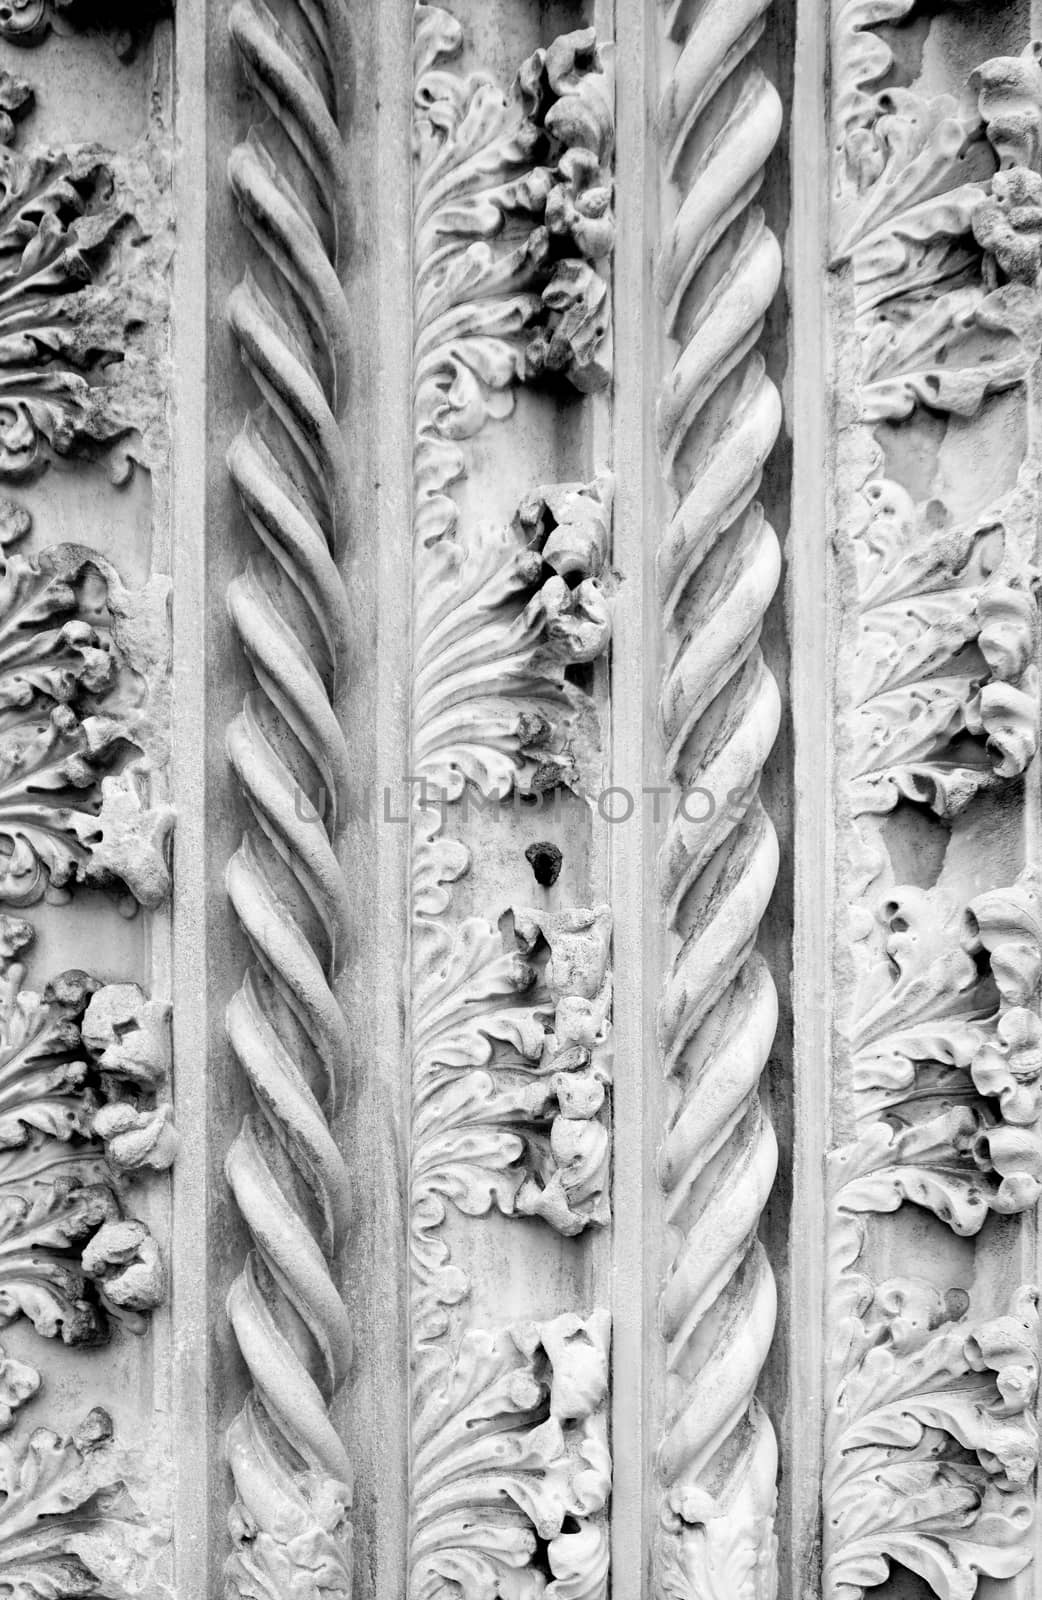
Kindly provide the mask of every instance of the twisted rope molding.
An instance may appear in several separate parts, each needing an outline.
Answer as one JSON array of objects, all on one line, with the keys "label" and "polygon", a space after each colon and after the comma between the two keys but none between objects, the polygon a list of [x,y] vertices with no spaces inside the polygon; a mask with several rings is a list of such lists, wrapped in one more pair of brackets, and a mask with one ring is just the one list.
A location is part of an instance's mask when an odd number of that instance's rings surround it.
[{"label": "twisted rope molding", "polygon": [[332,988],[345,954],[346,883],[337,855],[347,792],[348,752],[339,714],[347,633],[347,597],[337,566],[345,533],[348,467],[340,429],[349,329],[339,272],[337,204],[343,181],[343,151],[336,119],[338,0],[289,0],[285,29],[260,0],[238,0],[231,10],[230,30],[250,84],[271,115],[261,134],[254,128],[229,159],[229,180],[244,222],[270,265],[270,294],[248,271],[228,300],[228,315],[242,358],[265,404],[233,440],[227,462],[248,521],[264,548],[228,588],[229,612],[257,683],[227,731],[227,752],[254,819],[227,871],[227,891],[255,958],[227,1012],[228,1037],[257,1102],[226,1157],[227,1177],[253,1245],[228,1297],[228,1314],[253,1387],[226,1440],[237,1499],[230,1520],[235,1549],[227,1567],[228,1594],[310,1592],[349,1596],[351,1467],[330,1410],[349,1367],[352,1333],[331,1267],[349,1221],[348,1175],[330,1128],[352,1050],[350,1033]]},{"label": "twisted rope molding", "polygon": [[659,705],[669,778],[681,791],[694,783],[727,800],[710,824],[678,803],[660,857],[660,884],[668,927],[679,941],[660,1002],[660,1037],[666,1074],[679,1088],[659,1162],[676,1247],[659,1305],[667,1365],[667,1419],[657,1461],[662,1490],[656,1592],[764,1600],[776,1592],[775,1509],[777,1452],[773,1427],[754,1394],[776,1324],[776,1284],[756,1230],[775,1177],[778,1148],[758,1092],[777,1022],[776,988],[754,944],[778,874],[776,833],[756,794],[779,724],[779,693],[758,646],[761,623],[780,577],[779,541],[754,498],[781,422],[780,399],[755,348],[781,275],[780,249],[754,200],[782,125],[779,95],[749,56],[764,28],[771,0],[709,0],[696,15],[673,18],[670,33],[680,47],[659,108],[665,173],[684,192],[665,234],[659,270],[666,331],[678,348],[657,408],[661,466],[677,504],[658,549],[657,572],[668,653]]}]

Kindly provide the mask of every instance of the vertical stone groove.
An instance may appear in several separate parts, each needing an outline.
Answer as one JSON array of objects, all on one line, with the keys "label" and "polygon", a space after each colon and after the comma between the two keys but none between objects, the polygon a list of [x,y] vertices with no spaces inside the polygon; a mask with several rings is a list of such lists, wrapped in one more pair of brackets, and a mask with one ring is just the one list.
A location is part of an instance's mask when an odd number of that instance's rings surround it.
[{"label": "vertical stone groove", "polygon": [[338,703],[344,679],[348,600],[337,566],[345,534],[348,466],[340,428],[349,327],[341,281],[337,215],[344,159],[336,116],[337,0],[288,4],[285,28],[260,0],[240,0],[230,12],[231,33],[252,88],[271,116],[231,153],[229,178],[243,221],[262,251],[264,282],[248,271],[228,300],[229,323],[263,403],[232,443],[227,462],[247,518],[262,547],[228,589],[228,608],[257,684],[228,730],[227,751],[252,814],[252,824],[228,867],[227,890],[255,958],[227,1012],[228,1035],[256,1100],[227,1156],[226,1174],[253,1244],[229,1295],[228,1314],[253,1387],[226,1441],[237,1496],[231,1522],[235,1550],[227,1569],[231,1595],[296,1591],[314,1583],[325,1595],[349,1595],[351,1467],[330,1410],[348,1370],[352,1337],[332,1266],[349,1221],[348,1173],[330,1129],[352,1051],[350,1033],[333,988],[345,954],[346,884],[337,851],[344,825],[349,759]]},{"label": "vertical stone groove", "polygon": [[675,356],[657,406],[661,467],[676,504],[657,552],[657,580],[667,648],[659,711],[675,805],[659,861],[662,904],[675,945],[659,1012],[664,1067],[677,1095],[661,1151],[660,1172],[674,1244],[659,1309],[667,1363],[667,1418],[657,1461],[662,1491],[656,1591],[764,1597],[775,1593],[776,1440],[755,1392],[775,1327],[775,1281],[756,1231],[774,1179],[778,1152],[758,1089],[778,1020],[775,986],[754,945],[777,877],[778,841],[756,791],[779,724],[779,693],[758,646],[761,624],[779,579],[779,543],[755,496],[781,423],[780,399],[756,347],[780,277],[780,249],[754,201],[781,127],[780,97],[749,55],[763,30],[770,0],[713,0],[697,9],[674,8],[667,26],[679,50],[668,76],[659,112],[666,192],[674,196],[659,265],[659,292]]}]

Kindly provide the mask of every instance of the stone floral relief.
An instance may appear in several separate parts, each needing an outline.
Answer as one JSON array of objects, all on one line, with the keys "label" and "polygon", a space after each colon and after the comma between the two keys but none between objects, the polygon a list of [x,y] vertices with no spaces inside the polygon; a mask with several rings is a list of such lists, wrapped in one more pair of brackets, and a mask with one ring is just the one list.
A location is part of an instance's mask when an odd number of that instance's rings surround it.
[{"label": "stone floral relief", "polygon": [[447,1202],[472,1217],[496,1207],[506,1216],[538,1216],[567,1238],[609,1220],[610,1148],[605,1116],[611,1073],[610,912],[606,906],[545,912],[512,911],[512,939],[481,918],[469,918],[454,929],[432,921],[416,931],[424,963],[414,989],[413,1119],[410,1200],[413,1333],[421,1357],[450,1327],[447,1308],[460,1305],[467,1293],[467,1275],[453,1263],[439,1232]]},{"label": "stone floral relief", "polygon": [[854,669],[859,701],[853,725],[851,801],[856,813],[887,813],[902,799],[927,806],[939,817],[953,818],[981,791],[997,788],[1024,773],[1037,749],[1039,712],[1037,569],[1032,565],[1034,488],[1015,491],[992,511],[961,526],[941,500],[918,504],[899,484],[880,476],[870,478],[864,487],[865,519],[855,538],[860,625]]},{"label": "stone floral relief", "polygon": [[168,161],[155,134],[131,151],[118,154],[93,145],[71,145],[60,150],[13,148],[21,120],[32,112],[34,90],[5,71],[0,74],[0,479],[15,483],[35,479],[55,460],[77,456],[104,460],[115,483],[125,482],[138,459],[148,467],[159,454],[165,427],[163,403],[166,358],[161,345],[166,321],[167,270],[173,245],[163,192],[169,185]]},{"label": "stone floral relief", "polygon": [[[462,514],[453,489],[472,467],[471,440],[511,418],[517,384],[531,384],[554,405],[601,389],[610,381],[613,97],[611,50],[585,28],[529,56],[507,94],[484,73],[452,70],[464,35],[448,12],[421,4],[415,9],[414,600],[411,773],[415,784],[412,863],[410,1216],[412,1397],[410,1597],[500,1592],[601,1597],[607,1594],[610,1463],[606,1431],[608,1312],[494,1330],[473,1326],[468,1267],[450,1245],[447,1212],[531,1219],[567,1239],[609,1222],[611,1035],[610,910],[597,903],[536,910],[502,904],[491,917],[455,915],[453,889],[473,869],[463,801],[515,802],[561,788],[592,793],[602,764],[603,667],[611,635],[611,477],[539,485],[504,528]],[[519,1234],[516,1271],[524,1277],[526,1236]]]},{"label": "stone floral relief", "polygon": [[[342,851],[353,783],[343,703],[352,630],[350,597],[340,565],[348,548],[347,502],[352,469],[341,426],[350,395],[348,354],[355,336],[342,281],[346,260],[338,224],[345,172],[337,95],[348,79],[334,15],[291,0],[283,23],[259,0],[239,0],[228,13],[231,40],[258,123],[232,150],[227,178],[242,221],[243,275],[227,300],[228,325],[260,403],[243,419],[226,458],[248,536],[249,558],[227,591],[228,614],[251,674],[251,686],[226,733],[226,754],[243,795],[246,826],[224,880],[250,961],[225,1014],[231,1062],[249,1089],[249,1109],[227,1152],[224,1172],[249,1243],[229,1291],[226,1311],[247,1381],[246,1399],[224,1437],[232,1487],[225,1583],[228,1596],[301,1593],[344,1600],[351,1594],[353,1469],[334,1406],[352,1365],[352,1341],[341,1256],[352,1216],[349,1175],[335,1119],[363,1062],[334,987],[347,958],[351,900]],[[301,160],[310,180],[298,186]]]},{"label": "stone floral relief", "polygon": [[[169,1006],[148,1000],[136,984],[105,985],[76,970],[60,974],[40,994],[24,987],[23,955],[33,938],[30,926],[4,914],[0,926],[0,1326],[25,1317],[39,1335],[79,1347],[105,1343],[114,1325],[139,1335],[165,1294],[166,1274],[160,1251],[147,1226],[132,1215],[133,1185],[172,1164],[177,1148],[170,1113]],[[116,1446],[110,1416],[95,1409],[69,1437],[41,1426],[0,1447],[0,1583],[18,1594],[76,1600],[85,1594],[121,1598],[147,1589],[166,1540],[163,1517],[155,1511],[139,1459]],[[46,1385],[35,1364],[0,1353],[0,1433],[7,1432]]]},{"label": "stone floral relief", "polygon": [[464,45],[461,24],[442,8],[419,4],[414,15],[414,257],[415,542],[421,548],[454,532],[459,512],[448,490],[467,470],[462,445],[492,419],[502,420],[513,410],[513,386],[547,373],[560,373],[581,393],[603,388],[609,382],[611,355],[610,303],[605,274],[614,241],[610,169],[614,116],[610,49],[598,43],[591,28],[564,35],[525,61],[508,95],[483,73],[459,74],[448,66]]},{"label": "stone floral relief", "polygon": [[414,1486],[408,1594],[411,1600],[432,1600],[452,1591],[469,1600],[493,1593],[542,1596],[549,1600],[607,1600],[610,1537],[606,1514],[611,1482],[608,1419],[610,1317],[600,1308],[584,1319],[572,1314],[494,1331],[468,1330],[455,1355],[426,1370],[414,1410]]},{"label": "stone floral relief", "polygon": [[9,503],[4,508],[5,554],[0,563],[0,905],[21,909],[43,898],[62,900],[78,885],[111,888],[137,906],[156,907],[169,895],[168,842],[173,823],[172,807],[147,803],[152,773],[166,755],[161,713],[168,646],[165,627],[166,585],[159,579],[137,595],[128,592],[109,562],[82,546],[52,546],[30,557],[8,547],[30,527],[26,515]]},{"label": "stone floral relief", "polygon": [[170,1167],[177,1147],[170,1106],[169,1006],[148,1000],[136,984],[103,984],[80,971],[63,972],[40,993],[24,988],[24,968],[16,957],[32,943],[32,929],[6,916],[0,926],[5,954],[0,1032],[0,1324],[27,1317],[39,1333],[70,1345],[103,1343],[113,1318],[134,1332],[144,1331],[147,1315],[164,1297],[165,1274],[158,1247],[146,1226],[128,1214],[132,1185],[143,1176]]},{"label": "stone floral relief", "polygon": [[1033,1514],[1032,1482],[1038,1459],[1037,1400],[1039,1328],[1036,1293],[1022,1290],[1002,1315],[975,1317],[961,1290],[943,1294],[922,1278],[895,1278],[874,1286],[855,1278],[834,1328],[842,1377],[826,1415],[826,1484],[827,1550],[822,1592],[831,1600],[855,1600],[890,1577],[893,1562],[917,1574],[944,1600],[973,1595],[980,1577],[1009,1578],[1026,1569],[1032,1552],[1027,1537]]},{"label": "stone floral relief", "polygon": [[[1042,336],[1039,232],[1042,83],[1038,47],[984,62],[957,93],[926,98],[891,71],[900,33],[871,31],[909,16],[912,0],[834,4],[834,265],[843,310],[859,336],[852,411],[841,458],[842,528],[836,544],[856,625],[841,642],[840,849],[851,915],[835,1117],[841,1140],[829,1157],[830,1263],[827,1316],[836,1339],[829,1361],[824,1490],[826,1596],[855,1600],[901,1567],[916,1573],[941,1600],[974,1595],[980,1577],[1010,1578],[1029,1565],[1037,1444],[1033,1411],[1037,1372],[1036,1291],[1003,1289],[981,1266],[993,1235],[990,1217],[1032,1213],[1042,1190],[1039,1135],[1040,1005],[1039,884],[1035,866],[1000,879],[984,850],[969,888],[962,887],[982,804],[1019,805],[1019,785],[1036,757],[1039,736],[1038,471],[1030,452],[992,503],[963,510],[956,488],[924,495],[931,462],[942,483],[945,428],[986,441],[993,397],[1030,396]],[[873,1263],[888,1258],[884,1219],[907,1205],[972,1243],[976,1289],[941,1291],[915,1276],[872,1284]],[[939,864],[928,887],[903,885],[895,851],[911,813],[935,838]]]},{"label": "stone floral relief", "polygon": [[38,1427],[22,1443],[0,1443],[0,1580],[12,1596],[43,1600],[125,1600],[125,1596],[156,1592],[157,1563],[164,1534],[150,1512],[141,1463],[115,1441],[111,1418],[102,1408],[94,1408],[69,1435]]},{"label": "stone floral relief", "polygon": [[[774,979],[756,945],[778,878],[779,851],[775,827],[760,797],[760,781],[780,727],[780,695],[759,643],[782,569],[778,538],[760,497],[764,471],[783,425],[780,395],[766,367],[760,340],[781,280],[782,251],[758,201],[784,122],[781,97],[759,61],[758,44],[771,21],[771,0],[679,7],[662,21],[657,119],[662,227],[655,272],[664,367],[656,407],[656,433],[666,512],[656,533],[657,622],[663,653],[658,720],[663,777],[670,785],[669,815],[657,865],[663,970],[658,1009],[658,1051],[667,1087],[657,1166],[662,1195],[664,1269],[658,1297],[658,1399],[654,1421],[657,1512],[649,1592],[658,1600],[772,1600],[778,1589],[776,1519],[778,1460],[774,1423],[757,1394],[775,1329],[777,1291],[760,1227],[777,1174],[777,1143],[762,1085],[779,1017]],[[718,799],[711,822],[685,810],[684,794],[694,785]]]}]

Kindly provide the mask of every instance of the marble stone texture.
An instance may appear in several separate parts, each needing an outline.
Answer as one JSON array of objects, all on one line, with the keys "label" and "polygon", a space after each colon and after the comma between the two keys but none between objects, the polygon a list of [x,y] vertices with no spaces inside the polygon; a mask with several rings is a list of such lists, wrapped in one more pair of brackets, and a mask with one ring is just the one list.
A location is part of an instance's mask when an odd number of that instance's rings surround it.
[{"label": "marble stone texture", "polygon": [[0,1595],[47,1600],[1034,1600],[1042,1585],[1038,1473],[1039,1201],[1042,1191],[1042,881],[1039,741],[1042,440],[1042,12],[1027,0],[0,0]]}]

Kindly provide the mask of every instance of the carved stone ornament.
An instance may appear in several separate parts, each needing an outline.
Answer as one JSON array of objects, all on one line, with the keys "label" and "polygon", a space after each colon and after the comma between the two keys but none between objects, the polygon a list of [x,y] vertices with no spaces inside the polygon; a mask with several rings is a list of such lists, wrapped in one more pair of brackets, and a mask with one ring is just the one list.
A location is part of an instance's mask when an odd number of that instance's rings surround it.
[{"label": "carved stone ornament", "polygon": [[111,31],[120,56],[130,56],[138,41],[138,35],[146,31],[156,18],[173,10],[173,0],[137,0],[132,6],[124,0],[3,0],[0,4],[0,37],[18,45],[35,45],[45,39],[52,29],[64,32],[85,28]]},{"label": "carved stone ornament", "polygon": [[1038,1286],[1042,1285],[1042,37],[1042,0],[0,0],[0,1600],[1038,1600],[1042,1593]]},{"label": "carved stone ornament", "polygon": [[[867,8],[855,1],[832,8],[835,59],[833,265],[856,339],[848,429],[839,470],[837,547],[850,625],[838,651],[840,748],[838,823],[849,943],[837,962],[842,995],[835,1144],[829,1155],[830,1248],[825,1308],[832,1336],[824,1461],[824,1594],[854,1600],[905,1568],[939,1597],[974,1596],[980,1579],[1010,1580],[1028,1568],[1035,1497],[1038,1330],[1034,1290],[987,1269],[999,1250],[995,1219],[1033,1219],[1042,1186],[1038,1124],[1040,899],[1029,799],[1039,740],[1038,471],[1033,444],[1011,432],[1009,455],[973,482],[957,469],[957,452],[980,454],[1034,398],[1042,306],[1037,232],[1042,82],[1035,43],[1018,56],[986,57],[950,95],[921,92],[900,80],[901,33],[888,27],[912,12],[907,0]],[[1011,821],[1009,852],[998,851],[993,819],[1004,809]],[[972,1290],[938,1288],[938,1258]],[[945,1232],[972,1242],[959,1270]],[[895,1249],[908,1276],[891,1277]],[[924,1220],[909,1233],[909,1207]]]}]

